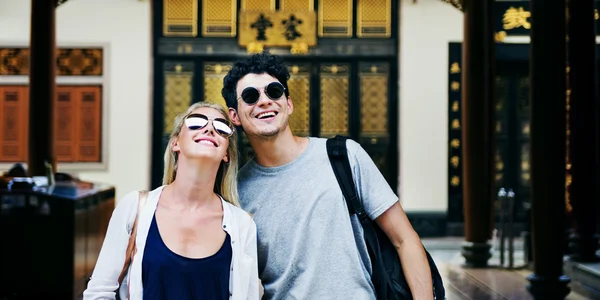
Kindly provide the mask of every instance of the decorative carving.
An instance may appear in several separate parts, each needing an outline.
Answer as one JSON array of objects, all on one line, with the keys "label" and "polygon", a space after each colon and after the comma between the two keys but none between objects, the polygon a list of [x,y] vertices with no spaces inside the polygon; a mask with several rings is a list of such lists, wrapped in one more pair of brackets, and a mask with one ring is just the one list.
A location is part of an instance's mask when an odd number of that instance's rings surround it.
[{"label": "decorative carving", "polygon": [[[99,48],[60,48],[57,52],[57,76],[99,76],[103,75],[103,49]],[[0,75],[29,75],[29,49],[25,48],[2,48],[0,51]]]},{"label": "decorative carving", "polygon": [[357,14],[357,37],[366,37],[389,38],[391,35],[391,0],[371,0],[369,1],[358,1]]},{"label": "decorative carving", "polygon": [[237,17],[237,1],[233,0],[220,0],[216,1],[212,0],[202,0],[202,32],[203,36],[220,37],[236,37],[237,25],[236,21]]},{"label": "decorative carving", "polygon": [[293,65],[287,67],[292,75],[287,83],[294,108],[294,113],[290,116],[289,123],[290,127],[294,133],[300,136],[306,136],[310,135],[310,113],[310,73],[308,67],[301,65]]},{"label": "decorative carving", "polygon": [[29,75],[29,49],[25,48],[2,48],[0,51],[0,75]]},{"label": "decorative carving", "polygon": [[223,79],[227,72],[231,69],[232,65],[231,63],[212,63],[204,65],[204,101],[214,103],[221,105],[226,108],[228,108],[221,94],[221,90],[223,86]]},{"label": "decorative carving", "polygon": [[361,136],[387,137],[388,135],[388,85],[388,78],[387,65],[383,64],[373,64],[371,65],[363,65],[359,74],[361,94]]},{"label": "decorative carving", "polygon": [[62,49],[58,51],[57,60],[58,75],[65,76],[73,75],[80,76],[101,76],[103,71],[102,64],[103,57],[102,56],[102,49]]},{"label": "decorative carving", "polygon": [[314,0],[280,0],[280,10],[283,11],[291,11],[295,12],[300,11],[314,11]]},{"label": "decorative carving", "polygon": [[164,9],[163,34],[166,36],[178,36],[195,37],[197,36],[198,12],[198,0],[163,0]]},{"label": "decorative carving", "polygon": [[463,6],[463,4],[464,0],[440,0],[442,1],[449,4],[462,11],[464,11]]},{"label": "decorative carving", "polygon": [[169,135],[173,128],[173,122],[176,116],[181,113],[184,112],[191,103],[192,97],[192,84],[193,72],[172,72],[166,71],[165,76],[164,124],[164,129],[163,131],[165,135]]},{"label": "decorative carving", "polygon": [[344,65],[325,65],[321,66],[320,93],[321,114],[320,119],[321,123],[320,136],[325,137],[329,137],[337,135],[348,135],[348,119],[349,97],[349,77],[348,66]]},{"label": "decorative carving", "polygon": [[330,0],[328,1],[319,1],[318,18],[318,33],[320,37],[352,37],[353,33],[352,31],[353,17],[353,0]]},{"label": "decorative carving", "polygon": [[244,11],[267,11],[269,10],[274,11],[276,6],[275,0],[241,0],[241,10]]}]

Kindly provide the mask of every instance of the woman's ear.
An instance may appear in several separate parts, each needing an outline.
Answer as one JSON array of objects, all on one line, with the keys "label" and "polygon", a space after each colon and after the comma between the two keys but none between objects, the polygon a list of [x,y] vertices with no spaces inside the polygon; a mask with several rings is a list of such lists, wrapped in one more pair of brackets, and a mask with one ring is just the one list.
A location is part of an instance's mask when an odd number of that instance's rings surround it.
[{"label": "woman's ear", "polygon": [[180,149],[178,138],[176,138],[172,141],[171,146],[171,151],[174,152],[179,152],[180,150]]},{"label": "woman's ear", "polygon": [[226,154],[223,159],[224,162],[227,163],[229,162],[229,159],[227,154]]}]

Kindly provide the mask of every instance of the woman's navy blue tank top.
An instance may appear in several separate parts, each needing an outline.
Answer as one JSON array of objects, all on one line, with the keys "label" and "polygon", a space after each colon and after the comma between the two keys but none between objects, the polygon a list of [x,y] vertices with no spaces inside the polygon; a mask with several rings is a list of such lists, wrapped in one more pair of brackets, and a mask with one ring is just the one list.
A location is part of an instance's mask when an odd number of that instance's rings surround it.
[{"label": "woman's navy blue tank top", "polygon": [[232,251],[229,233],[227,234],[223,245],[218,252],[209,257],[194,259],[181,256],[171,251],[164,243],[159,232],[155,216],[154,215],[148,234],[142,262],[143,300],[192,300],[208,299],[213,300],[220,299],[224,300],[229,299],[229,282]]}]

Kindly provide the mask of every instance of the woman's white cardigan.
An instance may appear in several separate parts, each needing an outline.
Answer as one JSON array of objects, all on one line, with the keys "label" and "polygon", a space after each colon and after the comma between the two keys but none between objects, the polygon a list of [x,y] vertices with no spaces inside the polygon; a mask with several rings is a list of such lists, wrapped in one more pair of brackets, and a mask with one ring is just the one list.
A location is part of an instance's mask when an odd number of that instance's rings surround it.
[{"label": "woman's white cardigan", "polygon": [[[118,277],[123,267],[129,236],[135,219],[138,203],[139,191],[133,191],[124,196],[118,203],[110,220],[104,242],[91,278],[83,296],[83,300],[108,299],[116,299],[115,290],[119,289]],[[222,200],[223,212],[222,228],[230,235],[232,250],[232,259],[229,284],[230,300],[252,300],[259,299],[259,285],[257,259],[256,225],[250,216],[240,208]],[[124,281],[125,285],[129,279],[130,300],[142,300],[143,295],[142,276],[142,260],[149,228],[156,209],[163,186],[149,192],[146,204],[140,210],[136,240],[137,250]],[[127,287],[122,285],[121,291],[126,291]]]}]

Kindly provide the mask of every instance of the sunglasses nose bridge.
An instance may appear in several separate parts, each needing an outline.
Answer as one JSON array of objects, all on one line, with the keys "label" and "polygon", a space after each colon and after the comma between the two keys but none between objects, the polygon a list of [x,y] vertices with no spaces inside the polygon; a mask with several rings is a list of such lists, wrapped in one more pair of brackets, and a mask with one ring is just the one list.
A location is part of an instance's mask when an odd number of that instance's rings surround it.
[{"label": "sunglasses nose bridge", "polygon": [[268,93],[266,87],[260,89],[258,100],[257,99],[256,105],[260,106],[265,104],[269,104],[273,102],[274,101]]}]

